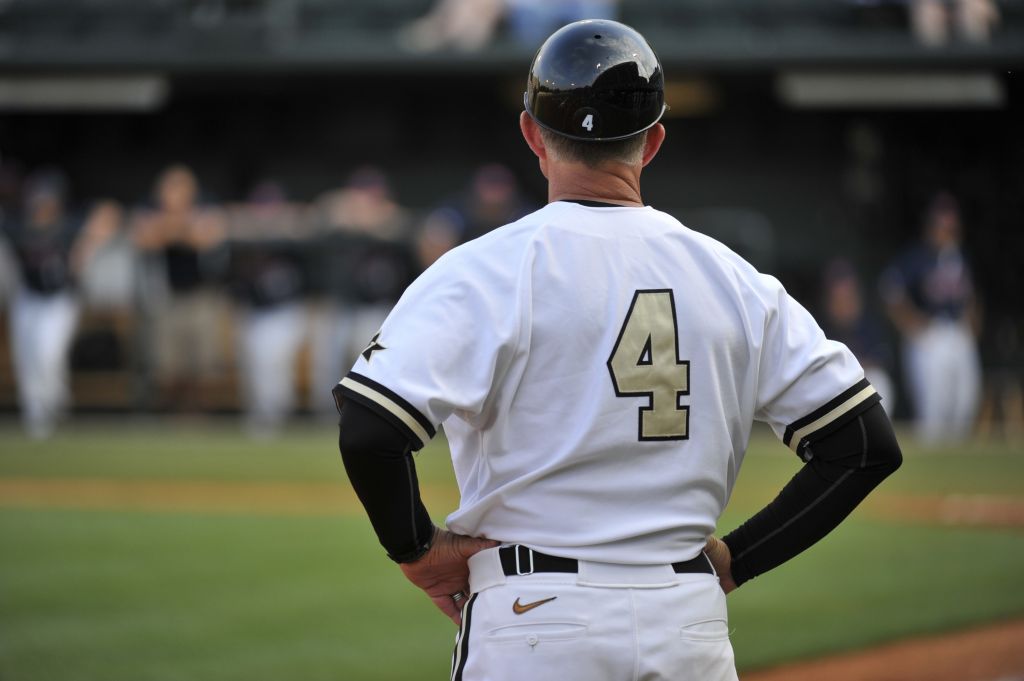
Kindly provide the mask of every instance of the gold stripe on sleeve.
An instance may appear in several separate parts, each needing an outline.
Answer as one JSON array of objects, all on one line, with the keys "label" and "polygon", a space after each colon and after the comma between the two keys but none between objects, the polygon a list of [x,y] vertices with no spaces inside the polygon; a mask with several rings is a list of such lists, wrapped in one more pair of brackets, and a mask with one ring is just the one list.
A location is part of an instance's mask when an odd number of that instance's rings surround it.
[{"label": "gold stripe on sleeve", "polygon": [[868,385],[864,389],[852,396],[847,400],[818,419],[794,432],[789,444],[790,448],[799,453],[800,442],[806,437],[827,426],[876,393],[872,386]]},{"label": "gold stripe on sleeve", "polygon": [[340,384],[347,389],[371,400],[387,410],[399,419],[419,438],[422,443],[430,442],[431,437],[419,422],[403,408],[387,396],[368,386],[345,377]]}]

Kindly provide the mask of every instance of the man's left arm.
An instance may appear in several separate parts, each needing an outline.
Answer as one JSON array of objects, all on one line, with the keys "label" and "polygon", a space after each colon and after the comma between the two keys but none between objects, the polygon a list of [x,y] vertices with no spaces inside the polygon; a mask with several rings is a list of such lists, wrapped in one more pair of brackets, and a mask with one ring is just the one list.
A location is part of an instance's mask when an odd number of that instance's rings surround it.
[{"label": "man's left arm", "polygon": [[881,405],[876,403],[832,432],[807,444],[801,452],[806,463],[771,503],[721,540],[711,537],[706,549],[719,574],[726,592],[780,565],[807,549],[837,527],[877,485],[901,465],[902,455],[890,422]]}]

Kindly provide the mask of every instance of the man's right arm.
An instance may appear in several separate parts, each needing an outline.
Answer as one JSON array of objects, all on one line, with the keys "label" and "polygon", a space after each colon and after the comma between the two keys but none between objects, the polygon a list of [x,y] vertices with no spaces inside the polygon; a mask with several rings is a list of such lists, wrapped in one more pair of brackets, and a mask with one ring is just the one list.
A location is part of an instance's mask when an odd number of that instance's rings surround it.
[{"label": "man's right arm", "polygon": [[339,448],[349,479],[368,515],[380,542],[391,559],[397,562],[413,561],[425,554],[432,542],[434,526],[421,499],[415,465],[412,456],[412,444],[407,436],[371,409],[353,400],[339,398]]},{"label": "man's right arm", "polygon": [[339,449],[350,480],[366,511],[381,543],[392,560],[398,562],[407,579],[425,592],[439,609],[457,624],[461,624],[461,607],[451,598],[454,593],[469,594],[468,558],[480,551],[497,546],[498,542],[454,534],[434,526],[421,499],[414,461],[411,454],[414,444],[409,437],[372,409],[351,399],[342,399],[337,388],[335,393],[340,412],[339,431]]}]

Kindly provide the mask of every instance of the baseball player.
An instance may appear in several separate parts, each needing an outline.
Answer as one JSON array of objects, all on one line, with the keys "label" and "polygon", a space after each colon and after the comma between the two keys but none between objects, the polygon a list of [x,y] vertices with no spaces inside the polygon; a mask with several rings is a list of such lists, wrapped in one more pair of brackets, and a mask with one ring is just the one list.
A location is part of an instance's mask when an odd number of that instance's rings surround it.
[{"label": "baseball player", "polygon": [[0,235],[9,239],[20,273],[20,286],[12,302],[10,313],[11,348],[23,424],[30,437],[41,439],[52,435],[70,400],[69,356],[80,311],[78,282],[95,255],[118,231],[121,217],[120,208],[109,202],[100,202],[84,212],[69,206],[67,178],[60,171],[48,169],[34,173],[25,184],[23,209],[0,226]]},{"label": "baseball player", "polygon": [[922,242],[903,254],[882,274],[881,288],[889,315],[903,337],[904,363],[915,413],[917,435],[927,443],[938,444],[965,439],[969,435],[974,422],[981,390],[981,369],[976,337],[978,306],[970,267],[961,247],[962,224],[958,203],[951,194],[941,193],[933,198],[927,212]]},{"label": "baseball player", "polygon": [[[736,679],[724,594],[791,558],[827,534],[902,460],[891,426],[859,364],[844,346],[827,340],[810,315],[772,277],[761,274],[727,248],[643,203],[638,178],[665,140],[662,68],[643,36],[616,21],[582,21],[561,28],[542,45],[532,64],[520,127],[550,186],[546,207],[447,253],[411,285],[350,372],[333,391],[340,411],[340,450],[350,478],[388,555],[460,628],[453,657],[453,680],[514,680]],[[774,501],[721,541],[712,535],[739,472],[754,420],[766,421],[805,464]],[[444,423],[462,499],[443,530],[434,526],[420,498],[413,457]]]}]

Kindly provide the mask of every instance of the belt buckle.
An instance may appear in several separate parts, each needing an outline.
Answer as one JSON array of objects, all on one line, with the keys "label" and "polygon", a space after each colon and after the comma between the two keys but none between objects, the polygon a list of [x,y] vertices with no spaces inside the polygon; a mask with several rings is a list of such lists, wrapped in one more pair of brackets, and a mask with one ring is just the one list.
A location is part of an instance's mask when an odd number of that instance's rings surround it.
[{"label": "belt buckle", "polygon": [[[528,547],[518,544],[514,546],[515,558],[516,574],[519,576],[526,576],[534,574],[534,564],[533,551]],[[528,571],[522,571],[521,566],[520,550],[521,548],[526,550],[529,563]]]}]

